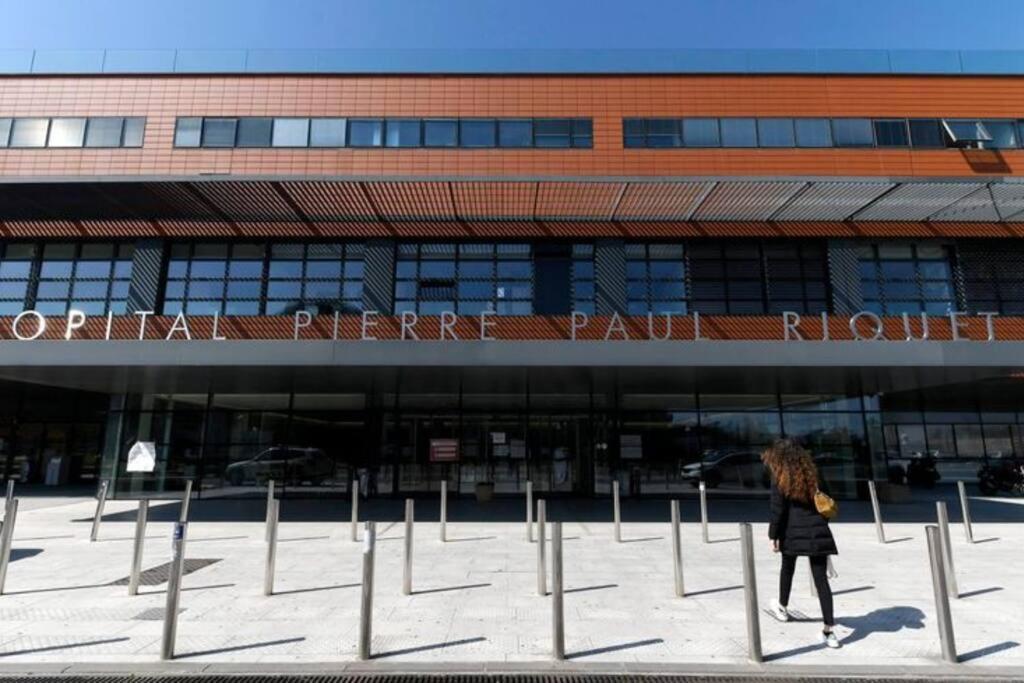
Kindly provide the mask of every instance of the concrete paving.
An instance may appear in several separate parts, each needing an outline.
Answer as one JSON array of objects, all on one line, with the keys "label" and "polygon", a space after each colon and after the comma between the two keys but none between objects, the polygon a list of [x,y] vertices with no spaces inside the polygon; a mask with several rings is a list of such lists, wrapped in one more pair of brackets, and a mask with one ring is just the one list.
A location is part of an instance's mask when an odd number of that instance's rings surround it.
[{"label": "concrete paving", "polygon": [[[566,648],[570,664],[693,667],[746,667],[747,653],[740,550],[735,522],[711,524],[711,543],[705,545],[691,515],[683,529],[686,598],[674,597],[667,501],[664,522],[626,522],[618,545],[609,522],[564,522]],[[275,596],[262,595],[265,544],[263,523],[247,521],[196,521],[190,525],[186,557],[216,561],[184,577],[176,662],[197,666],[350,665],[356,661],[362,546],[350,541],[348,524],[337,521],[288,522],[287,499],[279,534]],[[435,521],[416,524],[413,595],[402,595],[403,524],[391,521],[378,524],[373,646],[374,662],[391,666],[542,666],[551,658],[551,597],[537,595],[536,544],[527,543],[524,523],[450,521],[447,544],[441,542]],[[0,599],[0,662],[5,668],[66,665],[129,666],[158,662],[166,584],[143,586],[139,596],[129,597],[126,585],[111,585],[127,577],[131,563],[134,501],[108,501],[106,520],[97,543],[89,543],[89,521],[95,504],[89,499],[35,498],[19,514],[5,593]],[[879,544],[872,524],[853,522],[833,525],[840,551],[833,584],[842,650],[826,650],[818,641],[820,614],[805,564],[798,569],[790,606],[800,618],[784,625],[761,613],[766,668],[818,670],[943,671],[923,523],[887,524],[888,544]],[[986,522],[974,525],[977,543],[968,546],[959,523],[951,527],[960,598],[951,604],[963,672],[1024,673],[1024,628],[1020,614],[1024,601],[1023,524]],[[759,600],[764,607],[776,591],[778,558],[770,552],[764,524],[754,524]],[[154,520],[148,528],[144,568],[169,562],[171,523]],[[176,503],[153,503],[153,518],[168,519]]]}]

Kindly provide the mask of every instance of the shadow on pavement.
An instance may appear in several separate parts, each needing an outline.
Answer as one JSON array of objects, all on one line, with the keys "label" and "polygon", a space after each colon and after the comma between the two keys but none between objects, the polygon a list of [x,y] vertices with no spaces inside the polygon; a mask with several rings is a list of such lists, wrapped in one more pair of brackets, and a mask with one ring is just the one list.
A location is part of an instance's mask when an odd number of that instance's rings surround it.
[{"label": "shadow on pavement", "polygon": [[663,643],[664,639],[659,638],[650,639],[608,646],[566,654],[566,659],[574,659],[613,652]]},{"label": "shadow on pavement", "polygon": [[486,637],[476,637],[446,642],[407,648],[379,653],[371,655],[371,659],[376,659],[428,651],[486,641]]},{"label": "shadow on pavement", "polygon": [[987,588],[981,589],[968,592],[962,593],[958,597],[962,599],[976,596],[1000,591],[1005,590],[1000,586],[995,586]]},{"label": "shadow on pavement", "polygon": [[1000,643],[959,655],[958,662],[964,662],[976,659],[1003,651],[1019,647],[1021,643],[1014,641],[1005,641]]},{"label": "shadow on pavement", "polygon": [[181,654],[175,653],[175,658],[180,659],[239,651],[302,642],[306,640],[303,636],[295,638],[260,642],[200,651],[189,652]]},{"label": "shadow on pavement", "polygon": [[492,585],[491,583],[479,583],[477,584],[472,584],[456,586],[437,588],[413,591],[412,595],[421,595],[454,591],[488,587]]},{"label": "shadow on pavement", "polygon": [[38,548],[15,548],[10,551],[9,561],[13,562],[34,557],[42,553],[44,549]]},{"label": "shadow on pavement", "polygon": [[76,648],[108,644],[129,641],[130,637],[120,637],[100,640],[80,642],[14,651],[0,652],[0,657],[41,653]]}]

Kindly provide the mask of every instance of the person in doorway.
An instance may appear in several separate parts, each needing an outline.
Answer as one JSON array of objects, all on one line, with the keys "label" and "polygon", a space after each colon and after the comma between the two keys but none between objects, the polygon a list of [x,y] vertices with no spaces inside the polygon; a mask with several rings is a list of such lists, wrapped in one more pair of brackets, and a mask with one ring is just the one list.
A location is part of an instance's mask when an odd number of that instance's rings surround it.
[{"label": "person in doorway", "polygon": [[837,648],[841,646],[834,632],[833,598],[828,579],[828,557],[838,553],[827,519],[818,511],[815,498],[819,491],[827,492],[810,453],[793,439],[780,439],[762,453],[762,459],[771,476],[771,492],[769,536],[773,552],[781,553],[782,559],[778,599],[772,601],[770,613],[781,622],[789,621],[788,605],[797,557],[808,557],[813,580],[819,599],[823,620],[822,642],[829,648]]}]

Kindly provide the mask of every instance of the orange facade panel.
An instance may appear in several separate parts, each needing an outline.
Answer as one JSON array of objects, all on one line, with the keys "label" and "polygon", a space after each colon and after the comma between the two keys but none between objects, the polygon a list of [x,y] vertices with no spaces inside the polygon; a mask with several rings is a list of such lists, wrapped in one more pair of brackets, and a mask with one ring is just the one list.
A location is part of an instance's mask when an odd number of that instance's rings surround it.
[{"label": "orange facade panel", "polygon": [[[259,175],[280,177],[323,176],[593,177],[610,176],[886,176],[931,177],[1024,175],[1024,151],[797,149],[741,149],[623,150],[621,121],[624,117],[683,116],[854,116],[1024,118],[1024,78],[956,76],[690,75],[666,76],[281,76],[0,77],[0,116],[144,116],[148,120],[142,149],[0,149],[0,177]],[[176,149],[173,143],[176,116],[407,116],[584,117],[593,119],[593,148],[564,150],[316,149]]]}]

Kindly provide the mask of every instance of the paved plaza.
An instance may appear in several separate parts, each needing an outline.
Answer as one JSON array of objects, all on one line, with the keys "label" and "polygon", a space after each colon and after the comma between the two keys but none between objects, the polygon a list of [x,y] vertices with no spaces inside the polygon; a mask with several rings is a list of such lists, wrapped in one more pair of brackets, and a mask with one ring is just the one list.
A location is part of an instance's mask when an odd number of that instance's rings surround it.
[{"label": "paved plaza", "polygon": [[[229,665],[342,664],[356,661],[363,545],[351,542],[346,508],[338,501],[332,521],[290,521],[289,500],[284,501],[279,536],[275,596],[262,595],[265,550],[263,522],[210,513],[216,503],[194,501],[186,552],[191,571],[184,577],[177,645],[178,661]],[[713,523],[705,545],[691,505],[684,506],[683,550],[686,598],[674,597],[667,500],[644,503],[653,511],[663,505],[665,521],[632,521],[626,501],[622,543],[615,543],[611,520],[570,521],[569,510],[552,513],[564,521],[566,646],[569,662],[698,666],[747,664],[740,544],[735,521]],[[423,521],[415,526],[413,595],[401,594],[404,525],[395,519],[378,523],[373,634],[374,662],[419,665],[529,664],[551,662],[552,599],[537,594],[537,545],[528,543],[523,522],[454,520],[448,524],[448,543],[440,542],[434,501],[423,499]],[[143,664],[158,663],[166,583],[158,576],[131,598],[126,583],[131,562],[135,501],[109,501],[97,543],[89,542],[92,498],[22,498],[5,592],[0,602],[0,672],[49,663]],[[798,568],[791,606],[800,618],[784,625],[761,613],[766,668],[827,665],[834,672],[868,665],[902,671],[942,664],[922,520],[887,524],[888,544],[879,544],[872,523],[849,521],[833,525],[840,552],[833,584],[842,649],[833,652],[819,644],[818,602],[811,594],[806,563]],[[951,527],[960,599],[951,603],[961,668],[972,673],[1024,671],[1022,608],[1024,604],[1024,524],[989,521],[981,514],[970,546],[958,522]],[[152,503],[143,568],[154,568],[170,560],[172,522],[178,503]],[[770,552],[764,523],[754,525],[758,587],[762,608],[775,593],[779,558]],[[1005,501],[1005,509],[1017,513],[1020,501]],[[858,504],[849,504],[852,519],[861,516]],[[249,518],[263,503],[251,500]]]}]

